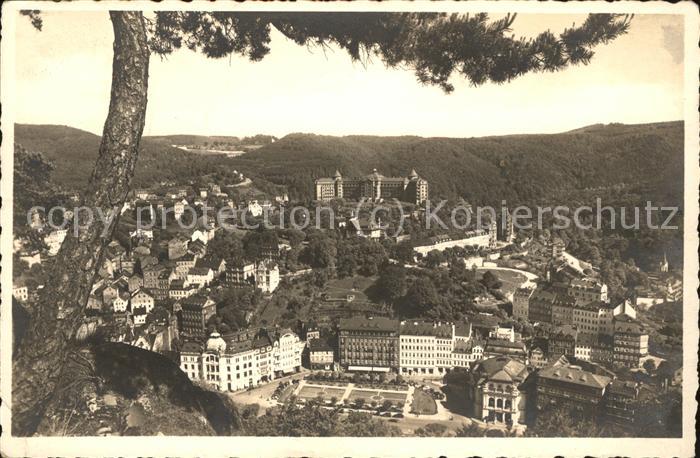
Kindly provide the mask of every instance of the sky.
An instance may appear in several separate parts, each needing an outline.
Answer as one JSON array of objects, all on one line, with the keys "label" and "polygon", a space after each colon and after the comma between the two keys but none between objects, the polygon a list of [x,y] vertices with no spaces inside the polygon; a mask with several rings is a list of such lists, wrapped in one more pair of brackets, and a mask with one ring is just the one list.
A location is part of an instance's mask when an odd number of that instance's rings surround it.
[{"label": "sky", "polygon": [[[187,134],[244,136],[262,133],[280,137],[296,132],[336,135],[364,134],[466,137],[526,133],[557,133],[597,123],[643,123],[683,119],[683,16],[668,15],[634,15],[629,33],[595,50],[596,54],[589,66],[575,66],[556,73],[528,74],[502,86],[490,83],[475,88],[457,75],[452,80],[456,91],[447,95],[438,87],[420,85],[410,70],[388,69],[377,59],[369,64],[353,63],[345,52],[297,46],[273,30],[270,54],[261,62],[253,63],[238,55],[216,60],[182,49],[164,59],[153,56],[150,64],[149,95],[145,135]],[[18,20],[16,47],[16,121],[22,123],[66,125],[100,134],[109,104],[113,34],[107,12],[44,12],[44,30],[36,31],[25,17]],[[583,21],[586,15],[519,14],[512,28],[515,36],[532,36],[546,29],[556,33]]]}]

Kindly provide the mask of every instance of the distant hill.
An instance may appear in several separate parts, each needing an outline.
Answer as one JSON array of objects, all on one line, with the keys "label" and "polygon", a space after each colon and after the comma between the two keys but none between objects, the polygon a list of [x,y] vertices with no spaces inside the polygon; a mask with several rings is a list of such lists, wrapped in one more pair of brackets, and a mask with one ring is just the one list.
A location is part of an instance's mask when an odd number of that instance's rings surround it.
[{"label": "distant hill", "polygon": [[[101,138],[94,134],[67,126],[49,125],[37,125],[15,124],[15,141],[30,151],[42,152],[54,165],[55,169],[52,175],[52,180],[65,187],[75,189],[83,189],[88,181],[96,159]],[[230,159],[222,156],[204,156],[172,147],[170,137],[153,137],[142,137],[140,153],[135,173],[134,186],[150,185],[165,180],[188,179],[214,172],[230,165]],[[191,138],[196,136],[181,136]]]},{"label": "distant hill", "polygon": [[[664,202],[680,203],[683,195],[683,123],[678,121],[653,124],[632,125],[614,124],[589,126],[566,133],[542,135],[516,135],[475,138],[446,138],[355,136],[334,137],[309,134],[290,134],[249,154],[234,158],[197,155],[169,146],[180,141],[187,142],[211,141],[214,137],[188,136],[144,137],[134,185],[147,185],[159,180],[197,176],[222,170],[235,168],[262,182],[286,186],[292,198],[304,199],[313,197],[313,179],[331,175],[338,168],[344,176],[367,174],[374,168],[386,175],[406,176],[413,167],[430,182],[430,194],[434,197],[463,197],[474,204],[491,203],[505,199],[512,203],[527,202],[555,196],[568,191],[610,187],[621,185],[634,188]],[[29,150],[42,152],[55,163],[54,181],[71,186],[83,186],[90,175],[98,149],[99,136],[66,126],[20,125],[15,126],[15,140]]]},{"label": "distant hill", "polygon": [[167,135],[165,136],[143,136],[148,140],[160,142],[170,145],[199,145],[210,144],[215,142],[232,143],[240,143],[240,137],[230,136],[212,136],[190,135]]},{"label": "distant hill", "polygon": [[255,173],[271,182],[288,186],[291,196],[312,198],[314,178],[331,175],[337,168],[345,176],[368,174],[374,167],[386,175],[406,176],[413,167],[430,182],[430,196],[463,197],[475,204],[504,199],[514,202],[529,202],[570,190],[611,187],[620,184],[644,190],[665,201],[682,200],[683,154],[683,123],[679,121],[658,124],[628,125],[619,124],[590,126],[577,131],[550,135],[517,135],[476,138],[445,138],[353,136],[337,137],[308,134],[292,134],[260,149],[253,155],[235,158],[239,168]]}]

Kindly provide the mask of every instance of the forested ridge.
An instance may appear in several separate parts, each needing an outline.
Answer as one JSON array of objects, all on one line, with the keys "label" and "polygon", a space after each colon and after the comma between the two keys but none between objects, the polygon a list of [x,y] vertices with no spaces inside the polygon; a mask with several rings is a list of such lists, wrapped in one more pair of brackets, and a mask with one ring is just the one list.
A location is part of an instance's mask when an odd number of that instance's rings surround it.
[{"label": "forested ridge", "polygon": [[[430,182],[430,197],[465,198],[473,204],[498,204],[504,199],[513,204],[528,203],[555,198],[573,190],[607,189],[614,187],[632,187],[646,198],[672,205],[682,205],[683,147],[683,122],[631,125],[595,125],[560,134],[540,135],[518,135],[472,138],[445,138],[357,136],[334,137],[309,134],[291,134],[254,152],[235,158],[196,155],[172,147],[161,137],[144,137],[135,179],[135,186],[152,184],[156,181],[189,179],[224,168],[237,168],[253,178],[287,187],[292,198],[301,200],[313,198],[313,179],[332,175],[337,168],[346,177],[369,173],[374,167],[386,176],[406,176],[413,167]],[[78,188],[87,181],[100,140],[98,136],[73,128],[58,126],[20,124],[15,127],[16,141],[29,150],[42,152],[55,165],[54,180],[59,184]]]},{"label": "forested ridge", "polygon": [[623,185],[646,187],[656,198],[671,201],[682,198],[683,154],[683,122],[653,124],[593,126],[566,133],[549,135],[520,135],[474,138],[426,138],[410,136],[392,137],[354,136],[336,137],[307,134],[291,134],[272,144],[259,149],[256,153],[236,158],[241,168],[255,171],[272,182],[287,185],[291,195],[300,198],[312,197],[314,177],[331,176],[337,168],[345,177],[366,174],[375,168],[386,176],[406,176],[413,167],[430,182],[430,197],[463,197],[475,204],[493,203],[502,199],[519,203],[555,196],[562,191]]},{"label": "forested ridge", "polygon": [[[54,165],[52,178],[56,184],[70,189],[81,190],[86,186],[96,160],[101,138],[97,135],[72,127],[53,125],[37,125],[15,124],[15,141],[31,152],[39,152]],[[165,137],[143,137],[140,144],[140,153],[134,177],[134,187],[149,186],[164,181],[181,181],[214,172],[224,167],[232,167],[231,160],[221,155],[205,155],[189,152],[173,147]],[[194,143],[193,136],[182,136],[181,140],[189,140]]]}]

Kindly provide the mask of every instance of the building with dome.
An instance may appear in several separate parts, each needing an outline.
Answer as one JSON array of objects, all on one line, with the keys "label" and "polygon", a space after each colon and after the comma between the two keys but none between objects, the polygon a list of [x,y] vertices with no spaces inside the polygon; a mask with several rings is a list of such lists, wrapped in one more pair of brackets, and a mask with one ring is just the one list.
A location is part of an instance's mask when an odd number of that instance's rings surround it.
[{"label": "building with dome", "polygon": [[214,386],[221,391],[236,391],[256,386],[274,379],[274,367],[273,344],[265,332],[242,331],[221,336],[218,332],[211,333],[204,346],[190,341],[184,344],[180,354],[180,367],[192,381],[202,381]]},{"label": "building with dome", "polygon": [[421,204],[428,199],[428,182],[419,176],[413,168],[407,177],[387,177],[381,174],[374,168],[371,174],[363,176],[346,178],[342,176],[340,172],[336,171],[333,177],[319,178],[315,180],[315,194],[316,200],[323,201],[339,198],[354,200],[364,200],[397,199],[401,201],[417,204]]},{"label": "building with dome", "polygon": [[274,380],[275,374],[284,375],[298,371],[301,366],[302,352],[306,343],[289,329],[269,331],[262,329],[257,331],[247,330],[222,335],[216,331],[211,333],[204,344],[191,341],[184,343],[180,353],[180,368],[192,381],[201,381],[213,386],[222,391],[237,391],[260,385]]},{"label": "building with dome", "polygon": [[486,359],[477,364],[472,371],[473,377],[473,382],[467,389],[467,395],[473,404],[473,413],[475,417],[488,422],[506,425],[525,423],[526,405],[526,393],[523,384],[530,374],[525,363],[506,356],[499,356]]}]

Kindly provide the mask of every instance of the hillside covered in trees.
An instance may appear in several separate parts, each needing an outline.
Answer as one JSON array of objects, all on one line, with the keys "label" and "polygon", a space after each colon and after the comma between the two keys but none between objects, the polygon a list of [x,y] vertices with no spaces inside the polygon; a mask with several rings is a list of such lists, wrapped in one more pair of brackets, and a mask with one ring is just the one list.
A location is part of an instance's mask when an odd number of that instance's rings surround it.
[{"label": "hillside covered in trees", "polygon": [[667,202],[680,202],[684,184],[677,178],[683,176],[683,126],[682,121],[640,125],[596,125],[570,132],[550,135],[521,135],[475,138],[426,138],[410,136],[392,137],[356,136],[336,137],[307,134],[292,134],[260,149],[255,154],[235,158],[241,169],[255,171],[268,181],[289,186],[290,195],[299,198],[312,198],[314,177],[331,176],[337,168],[345,176],[368,174],[374,167],[387,176],[405,176],[413,168],[431,183],[431,197],[464,197],[473,204],[500,203],[501,198],[516,203],[531,202],[569,190],[626,186],[646,189],[653,198]]},{"label": "hillside covered in trees", "polygon": [[[54,165],[52,179],[56,184],[70,189],[81,190],[86,186],[96,160],[100,142],[100,136],[71,127],[54,125],[37,125],[15,124],[15,141],[30,152],[39,152]],[[234,168],[230,158],[220,155],[205,155],[184,151],[178,148],[172,147],[172,139],[168,137],[143,137],[140,144],[141,148],[134,179],[134,187],[153,185],[161,181],[188,180],[226,168]],[[182,140],[192,140],[194,136],[183,136]]]},{"label": "hillside covered in trees", "polygon": [[[301,200],[313,198],[313,179],[322,176],[331,176],[337,168],[345,176],[367,174],[374,168],[388,176],[404,176],[413,168],[430,182],[431,197],[464,198],[474,204],[498,204],[504,199],[510,204],[533,203],[546,199],[553,199],[575,191],[600,191],[603,195],[611,189],[632,189],[646,200],[653,200],[659,204],[682,205],[683,183],[678,178],[683,176],[683,122],[630,125],[595,125],[560,134],[542,135],[518,135],[476,138],[446,138],[354,136],[338,137],[307,134],[290,134],[249,154],[233,158],[197,155],[169,146],[176,137],[143,137],[134,186],[149,185],[162,180],[189,179],[224,168],[235,168],[261,182],[287,186],[292,198]],[[58,184],[78,188],[87,182],[99,146],[99,136],[66,126],[20,125],[15,126],[15,140],[29,150],[42,152],[55,166],[53,177]],[[180,140],[202,143],[209,137],[181,136]]]}]

